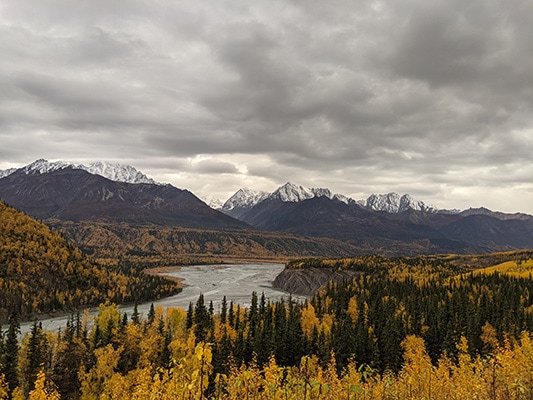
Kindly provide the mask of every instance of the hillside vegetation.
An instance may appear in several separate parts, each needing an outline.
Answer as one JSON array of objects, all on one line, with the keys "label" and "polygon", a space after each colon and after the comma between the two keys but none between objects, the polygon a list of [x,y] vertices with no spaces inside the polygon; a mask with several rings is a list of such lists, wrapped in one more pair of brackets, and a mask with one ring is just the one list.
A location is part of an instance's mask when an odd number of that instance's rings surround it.
[{"label": "hillside vegetation", "polygon": [[220,257],[267,258],[278,258],[313,256],[345,256],[360,252],[354,246],[332,239],[307,238],[281,233],[253,231],[231,231],[204,229],[196,229],[151,225],[139,225],[89,222],[79,223],[48,220],[47,224],[52,226],[87,253],[99,258],[113,260],[120,256],[130,258],[134,255],[138,258],[160,256],[162,263],[173,262],[164,260],[176,260],[177,254],[188,260],[192,258]]},{"label": "hillside vegetation", "polygon": [[81,306],[95,305],[108,300],[122,303],[161,297],[178,291],[176,284],[161,278],[138,273],[127,265],[121,264],[111,269],[98,264],[71,245],[58,233],[41,223],[1,202],[0,204],[0,321],[5,321],[7,316],[13,313],[24,319],[37,314],[76,309]]},{"label": "hillside vegetation", "polygon": [[[370,256],[347,259],[297,260],[290,263],[295,268],[356,268],[361,273],[349,280],[330,284],[305,304],[292,301],[271,303],[254,293],[248,309],[224,301],[218,313],[200,297],[188,310],[154,308],[144,319],[135,314],[126,317],[113,305],[102,306],[91,331],[83,320],[75,317],[63,333],[48,336],[36,325],[19,352],[18,377],[9,376],[3,387],[15,393],[54,394],[63,398],[114,399],[341,399],[527,399],[533,397],[533,346],[530,336],[533,326],[533,279],[497,271],[478,273],[490,259],[530,265],[531,252],[484,255],[478,265],[475,256],[457,258],[453,256],[401,258]],[[35,364],[36,354],[46,362]]]}]

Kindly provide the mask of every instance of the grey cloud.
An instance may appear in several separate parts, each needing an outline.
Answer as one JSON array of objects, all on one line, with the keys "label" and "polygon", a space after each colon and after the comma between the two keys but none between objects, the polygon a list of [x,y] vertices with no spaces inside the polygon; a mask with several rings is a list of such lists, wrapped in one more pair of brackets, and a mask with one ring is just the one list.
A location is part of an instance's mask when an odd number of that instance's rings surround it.
[{"label": "grey cloud", "polygon": [[[444,186],[481,193],[490,181],[524,194],[530,187],[526,177],[531,170],[533,85],[533,14],[525,2],[400,0],[393,2],[336,0],[334,4],[316,0],[287,2],[279,1],[176,2],[102,1],[87,2],[8,0],[0,18],[0,86],[0,125],[3,144],[2,159],[13,162],[35,158],[89,158],[128,159],[163,176],[179,176],[202,189],[213,188],[222,178],[228,185],[258,183],[280,184],[287,180],[328,187],[331,180],[341,193],[402,189],[413,194],[442,193]],[[205,186],[190,177],[194,173],[204,174]],[[248,171],[243,173],[236,166],[246,165]]]},{"label": "grey cloud", "polygon": [[192,164],[192,170],[199,173],[208,174],[235,174],[239,173],[239,172],[235,165],[229,162],[222,161],[216,160],[201,160]]}]

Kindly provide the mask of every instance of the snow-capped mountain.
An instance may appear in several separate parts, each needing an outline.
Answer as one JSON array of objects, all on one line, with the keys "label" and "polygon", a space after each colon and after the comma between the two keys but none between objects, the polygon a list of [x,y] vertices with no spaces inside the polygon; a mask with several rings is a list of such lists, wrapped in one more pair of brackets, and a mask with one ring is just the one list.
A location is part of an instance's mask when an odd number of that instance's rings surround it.
[{"label": "snow-capped mountain", "polygon": [[225,213],[238,219],[245,211],[250,209],[264,200],[268,199],[275,200],[280,200],[283,202],[298,202],[316,197],[326,197],[344,202],[348,204],[355,201],[341,194],[333,194],[329,189],[319,188],[308,188],[288,182],[271,192],[257,191],[247,188],[241,188],[224,203],[220,210]]},{"label": "snow-capped mountain", "polygon": [[366,208],[376,211],[384,211],[390,213],[400,213],[408,210],[412,210],[430,212],[437,212],[436,208],[425,204],[424,202],[413,199],[408,193],[401,196],[398,193],[392,192],[385,194],[373,194],[368,197],[365,203]]},{"label": "snow-capped mountain", "polygon": [[[76,165],[72,163],[63,162],[63,161],[50,162],[44,159],[39,159],[19,169],[27,175],[32,174],[43,174],[62,169],[69,167],[76,169],[81,169],[79,165]],[[13,172],[17,171],[16,168]]]},{"label": "snow-capped mountain", "polygon": [[316,197],[325,197],[342,202],[346,204],[356,204],[362,207],[375,211],[384,211],[390,213],[400,213],[407,210],[412,210],[430,212],[435,212],[439,211],[435,207],[426,205],[424,202],[414,199],[408,194],[401,195],[393,192],[385,194],[373,194],[366,199],[356,200],[342,194],[333,194],[330,189],[324,188],[309,188],[288,182],[271,193],[255,191],[247,188],[240,189],[224,203],[220,210],[231,215],[238,213],[251,208],[266,199],[280,200],[284,202],[298,202]]},{"label": "snow-capped mountain", "polygon": [[1,170],[0,171],[0,179],[11,174],[17,170],[17,168],[9,168],[11,169]]},{"label": "snow-capped mountain", "polygon": [[309,199],[315,197],[324,197],[332,198],[333,196],[329,189],[317,188],[308,188],[287,182],[287,183],[277,189],[267,197],[271,199],[276,199],[280,200],[284,202],[297,202]]},{"label": "snow-capped mountain", "polygon": [[204,196],[200,199],[210,207],[216,210],[220,210],[222,208],[223,204],[223,202],[217,198],[216,198],[212,196]]},{"label": "snow-capped mountain", "polygon": [[115,163],[104,162],[102,161],[98,161],[91,164],[86,167],[82,165],[80,169],[84,169],[90,173],[102,176],[116,182],[137,183],[157,184],[157,182],[147,176],[143,173],[132,166]]},{"label": "snow-capped mountain", "polygon": [[262,201],[266,199],[270,195],[268,192],[260,191],[255,191],[251,189],[247,188],[241,188],[234,194],[223,204],[222,209],[228,211],[232,210],[236,208],[250,208]]},{"label": "snow-capped mountain", "polygon": [[40,159],[19,169],[16,168],[0,171],[0,179],[17,171],[21,171],[26,174],[42,174],[66,168],[81,169],[93,174],[99,175],[116,182],[157,184],[157,182],[147,176],[143,173],[132,166],[102,161],[98,161],[90,164],[88,166],[61,161],[50,162],[44,159]]},{"label": "snow-capped mountain", "polygon": [[224,203],[219,209],[222,212],[235,218],[240,218],[245,212],[253,207],[257,204],[264,200],[269,196],[269,192],[259,191],[255,191],[251,189],[247,188],[241,188],[234,194],[228,199]]}]

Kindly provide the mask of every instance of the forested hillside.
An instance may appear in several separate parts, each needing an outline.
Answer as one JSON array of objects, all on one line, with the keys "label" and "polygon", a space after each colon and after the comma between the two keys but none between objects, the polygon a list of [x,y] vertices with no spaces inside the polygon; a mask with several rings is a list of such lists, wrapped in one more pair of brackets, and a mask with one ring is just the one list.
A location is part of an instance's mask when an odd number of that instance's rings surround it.
[{"label": "forested hillside", "polygon": [[21,318],[27,318],[37,314],[76,309],[81,306],[97,305],[104,301],[130,302],[157,298],[179,291],[177,284],[161,278],[142,274],[124,263],[119,263],[112,269],[98,264],[86,256],[78,249],[69,244],[63,237],[45,225],[10,207],[0,201],[0,320],[5,322],[8,315],[15,313]]},{"label": "forested hillside", "polygon": [[277,232],[241,231],[230,231],[149,225],[138,225],[86,222],[82,223],[62,222],[47,220],[48,224],[64,234],[70,240],[78,245],[83,251],[96,257],[112,260],[122,256],[130,258],[134,256],[159,256],[163,260],[174,260],[177,254],[189,259],[195,257],[205,258],[210,257],[279,258],[313,256],[346,256],[361,252],[357,247],[337,240],[302,237]]},{"label": "forested hillside", "polygon": [[529,334],[533,328],[533,281],[530,275],[533,265],[530,252],[498,254],[491,259],[503,261],[496,265],[476,264],[473,256],[468,262],[451,257],[386,258],[374,256],[337,260],[300,260],[292,263],[294,267],[355,268],[363,273],[352,280],[330,285],[304,304],[289,302],[268,303],[260,296],[253,294],[250,309],[224,302],[217,312],[201,298],[187,310],[155,308],[146,317],[121,314],[115,305],[102,306],[90,331],[85,318],[73,317],[67,328],[58,334],[44,333],[37,324],[14,355],[6,340],[1,347],[3,360],[17,359],[16,375],[12,373],[13,361],[1,363],[5,377],[3,387],[17,396],[28,394],[35,396],[47,394],[50,398],[113,399],[375,399],[525,399],[533,397],[533,345]]}]

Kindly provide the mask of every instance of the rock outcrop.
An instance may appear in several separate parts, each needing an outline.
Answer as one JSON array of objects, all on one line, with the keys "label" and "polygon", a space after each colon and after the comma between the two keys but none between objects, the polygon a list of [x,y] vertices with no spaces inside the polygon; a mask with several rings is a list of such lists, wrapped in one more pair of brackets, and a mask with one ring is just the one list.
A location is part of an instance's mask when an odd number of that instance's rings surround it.
[{"label": "rock outcrop", "polygon": [[355,276],[362,274],[362,272],[356,271],[344,270],[340,271],[332,269],[324,268],[285,269],[273,280],[273,287],[296,295],[312,296],[317,291],[331,281],[341,281],[353,278]]}]

